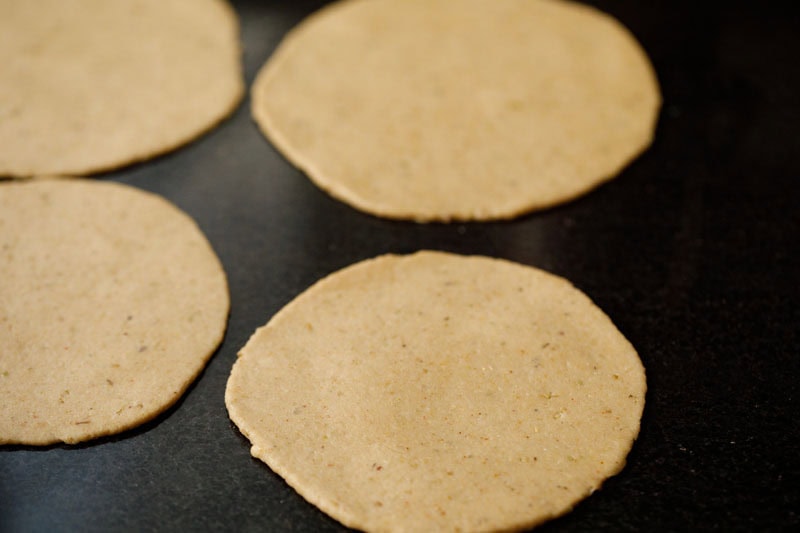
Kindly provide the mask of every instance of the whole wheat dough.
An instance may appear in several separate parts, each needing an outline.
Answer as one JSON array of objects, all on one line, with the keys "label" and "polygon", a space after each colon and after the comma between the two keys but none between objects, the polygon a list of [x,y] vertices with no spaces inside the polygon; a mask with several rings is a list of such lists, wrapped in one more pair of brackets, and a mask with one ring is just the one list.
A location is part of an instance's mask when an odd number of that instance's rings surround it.
[{"label": "whole wheat dough", "polygon": [[361,210],[380,216],[421,221],[508,218],[573,199],[611,178],[650,144],[660,104],[657,80],[645,54],[631,34],[614,18],[582,4],[553,0],[343,0],[321,10],[292,30],[260,72],[252,88],[252,113],[264,133],[286,157],[331,195]]},{"label": "whole wheat dough", "polygon": [[529,527],[566,512],[623,467],[626,455],[638,433],[646,389],[644,371],[636,352],[603,312],[566,280],[533,268],[501,260],[422,251],[411,256],[384,256],[354,265],[323,279],[294,300],[249,339],[233,368],[226,390],[226,403],[232,420],[252,443],[252,454],[268,464],[306,499],[345,525],[370,531],[479,531]]},{"label": "whole wheat dough", "polygon": [[0,444],[44,445],[59,442],[74,443],[126,430],[150,420],[174,404],[205,365],[224,335],[229,306],[226,276],[214,252],[193,220],[161,197],[119,184],[81,180],[37,180],[0,183],[0,399]]},{"label": "whole wheat dough", "polygon": [[22,177],[53,174],[89,174],[147,159],[182,146],[213,127],[234,110],[244,91],[240,60],[238,24],[234,11],[222,0],[0,0],[0,176]]}]

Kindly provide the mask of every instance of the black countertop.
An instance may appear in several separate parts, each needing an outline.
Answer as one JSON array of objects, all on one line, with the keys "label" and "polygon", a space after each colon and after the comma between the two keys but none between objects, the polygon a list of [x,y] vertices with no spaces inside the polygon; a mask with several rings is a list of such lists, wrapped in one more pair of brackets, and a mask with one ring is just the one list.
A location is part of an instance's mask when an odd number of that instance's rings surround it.
[{"label": "black countertop", "polygon": [[[380,220],[331,199],[285,161],[259,133],[249,117],[249,99],[219,128],[176,153],[98,178],[116,180],[162,194],[194,217],[212,242],[228,273],[233,306],[226,339],[202,375],[175,408],[138,430],[78,446],[0,447],[0,529],[16,531],[115,531],[146,530],[329,531],[344,529],[306,502],[260,462],[250,457],[248,443],[229,421],[222,396],[236,354],[254,330],[314,281],[351,263],[386,252],[409,252],[423,248],[501,257],[543,268],[570,279],[604,309],[638,350],[646,368],[649,388],[641,432],[623,471],[566,516],[546,524],[540,531],[698,530],[787,530],[800,525],[800,478],[798,406],[800,263],[800,194],[800,8],[787,2],[712,2],[619,0],[592,2],[628,25],[651,56],[662,86],[664,105],[653,147],[614,180],[573,203],[506,223],[428,225]],[[238,1],[233,2],[242,20],[245,71],[248,84],[287,30],[323,2]]]}]

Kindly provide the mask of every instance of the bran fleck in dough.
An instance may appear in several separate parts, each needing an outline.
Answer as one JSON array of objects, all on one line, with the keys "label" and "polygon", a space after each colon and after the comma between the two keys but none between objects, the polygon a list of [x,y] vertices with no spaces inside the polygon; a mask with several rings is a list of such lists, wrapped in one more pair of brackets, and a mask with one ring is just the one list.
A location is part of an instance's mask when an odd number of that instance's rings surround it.
[{"label": "bran fleck in dough", "polygon": [[573,199],[613,177],[651,143],[660,104],[659,86],[648,58],[633,36],[614,18],[586,5],[556,0],[343,0],[318,11],[292,30],[260,72],[252,88],[252,114],[263,132],[290,161],[331,195],[363,211],[384,217],[428,221],[506,219]]},{"label": "bran fleck in dough", "polygon": [[116,183],[69,179],[1,183],[0,188],[0,401],[0,444],[45,445],[60,442],[75,443],[130,429],[153,418],[174,404],[203,368],[223,338],[230,301],[225,274],[210,245],[193,220],[159,196]]},{"label": "bran fleck in dough", "polygon": [[244,93],[237,17],[224,0],[0,0],[0,176],[21,177],[56,174],[80,175],[109,170],[165,153],[193,140],[216,125],[233,111]]},{"label": "bran fleck in dough", "polygon": [[252,454],[266,463],[306,499],[347,526],[372,531],[440,531],[503,530],[530,527],[564,513],[623,468],[626,456],[638,433],[646,389],[644,370],[636,352],[603,312],[566,280],[533,268],[501,260],[422,251],[410,256],[384,256],[348,267],[318,282],[280,311],[247,342],[233,368],[226,390],[226,403],[232,420],[252,443]]}]

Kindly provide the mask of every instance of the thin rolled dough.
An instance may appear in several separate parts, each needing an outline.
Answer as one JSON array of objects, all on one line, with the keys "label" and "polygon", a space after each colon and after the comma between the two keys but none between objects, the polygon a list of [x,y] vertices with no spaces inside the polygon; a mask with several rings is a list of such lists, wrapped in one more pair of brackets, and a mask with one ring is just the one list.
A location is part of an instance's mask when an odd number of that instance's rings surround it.
[{"label": "thin rolled dough", "polygon": [[150,420],[174,404],[203,368],[221,341],[226,327],[229,304],[226,276],[212,248],[193,220],[161,197],[120,184],[82,180],[37,180],[0,183],[0,399],[0,444],[46,445],[58,442],[74,443],[127,430]]},{"label": "thin rolled dough", "polygon": [[616,19],[586,5],[558,0],[346,0],[335,3],[310,16],[290,33],[262,69],[252,87],[252,114],[263,132],[288,159],[331,195],[361,210],[384,217],[425,221],[504,219],[571,200],[613,177],[650,144],[660,105],[659,86],[647,56],[632,35]]},{"label": "thin rolled dough", "polygon": [[223,0],[0,0],[0,176],[25,177],[56,174],[83,175],[116,168],[173,150],[209,130],[232,112],[244,93],[237,18],[230,6]]},{"label": "thin rolled dough", "polygon": [[357,264],[326,277],[295,299],[256,332],[241,351],[227,384],[226,402],[231,418],[252,444],[252,454],[267,464],[310,502],[348,526],[369,531],[481,531],[525,528],[562,514],[620,470],[639,429],[646,389],[644,369],[635,350],[600,309],[567,281],[537,269],[497,259],[425,252],[407,256],[384,256]]}]

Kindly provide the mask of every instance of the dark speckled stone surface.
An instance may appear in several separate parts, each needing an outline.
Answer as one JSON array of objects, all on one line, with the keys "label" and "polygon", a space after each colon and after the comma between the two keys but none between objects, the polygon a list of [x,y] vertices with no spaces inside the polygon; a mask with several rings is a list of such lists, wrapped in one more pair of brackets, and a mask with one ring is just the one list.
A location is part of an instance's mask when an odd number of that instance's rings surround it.
[{"label": "dark speckled stone surface", "polygon": [[[263,139],[249,117],[249,100],[222,126],[186,148],[153,161],[100,177],[122,181],[163,195],[195,217],[226,265],[233,307],[226,339],[202,375],[175,408],[139,430],[76,447],[0,447],[0,528],[4,531],[330,531],[344,529],[303,500],[264,465],[249,456],[249,445],[228,420],[223,397],[227,376],[238,352],[253,331],[296,295],[325,274],[377,254],[429,248],[497,256],[544,268],[570,279],[606,311],[637,348],[647,369],[649,386],[641,434],[622,473],[564,517],[546,524],[540,531],[787,530],[800,526],[799,374],[800,194],[800,9],[787,2],[596,1],[591,2],[621,19],[643,43],[658,71],[665,102],[654,145],[615,180],[573,203],[507,223],[420,226],[371,218],[331,199],[295,170]],[[287,30],[321,3],[241,0],[233,2],[242,20],[245,70],[248,83]]]}]

